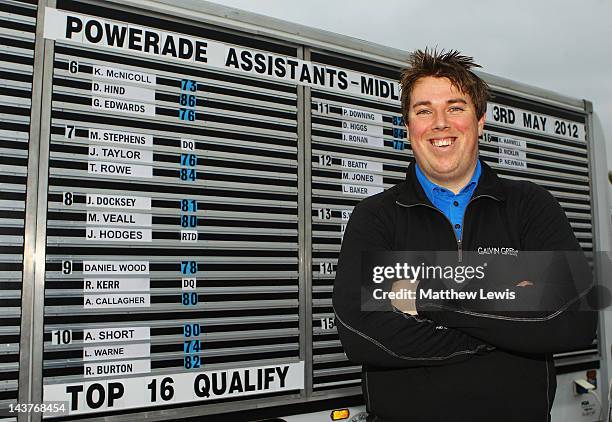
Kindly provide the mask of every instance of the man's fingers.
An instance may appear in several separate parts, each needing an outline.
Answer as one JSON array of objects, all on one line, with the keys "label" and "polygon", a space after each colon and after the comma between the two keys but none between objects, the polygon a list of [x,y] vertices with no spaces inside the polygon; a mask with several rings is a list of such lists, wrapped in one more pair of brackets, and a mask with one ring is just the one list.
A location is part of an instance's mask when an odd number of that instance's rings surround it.
[{"label": "man's fingers", "polygon": [[416,291],[417,286],[418,284],[418,280],[403,279],[402,280],[398,280],[393,283],[392,287],[392,291],[398,291],[402,289],[406,289]]},{"label": "man's fingers", "polygon": [[520,282],[515,286],[520,287],[531,286],[535,284],[527,280],[524,280]]},{"label": "man's fingers", "polygon": [[[414,299],[392,299],[391,302],[394,307],[403,312],[413,315],[417,315],[416,307],[416,303]],[[414,280],[402,279],[404,280],[399,280],[393,283],[391,290],[396,293],[409,291],[416,292],[418,283],[418,281]]]}]

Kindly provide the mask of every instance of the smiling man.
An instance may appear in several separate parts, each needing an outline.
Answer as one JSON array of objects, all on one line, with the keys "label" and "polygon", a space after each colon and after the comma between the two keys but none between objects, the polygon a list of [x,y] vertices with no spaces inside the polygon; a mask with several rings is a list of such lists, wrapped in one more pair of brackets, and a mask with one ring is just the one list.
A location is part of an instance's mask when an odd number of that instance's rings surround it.
[{"label": "smiling man", "polygon": [[[478,157],[478,139],[483,133],[488,87],[471,69],[480,66],[458,52],[418,51],[411,55],[408,67],[401,73],[402,111],[415,161],[408,168],[406,180],[380,194],[365,199],[356,206],[346,228],[334,284],[333,302],[338,332],[348,358],[362,365],[362,387],[370,421],[442,422],[450,420],[480,422],[548,422],[556,388],[553,353],[589,345],[595,336],[595,313],[581,307],[591,285],[589,268],[563,211],[550,192],[530,182],[502,179]],[[454,286],[465,297],[485,287],[504,286],[508,297],[528,298],[538,312],[516,312],[500,301],[427,300],[421,293],[440,285],[437,280],[397,279],[375,308],[365,307],[363,294],[372,287],[362,273],[362,265],[367,254],[414,250],[420,254],[450,251],[460,265],[468,253],[479,251],[513,251],[502,258],[511,264],[503,274]],[[544,252],[551,262],[529,279],[521,278],[522,262],[546,262],[536,253]],[[435,297],[458,297],[446,293]],[[564,253],[573,253],[569,262]]]},{"label": "smiling man", "polygon": [[406,117],[410,123],[407,127],[409,132],[412,149],[420,168],[429,180],[456,193],[467,184],[476,169],[478,153],[478,138],[482,133],[484,125],[484,114],[479,117],[479,113],[470,96],[457,89],[451,80],[445,77],[428,77],[419,78],[412,87],[408,112]]}]

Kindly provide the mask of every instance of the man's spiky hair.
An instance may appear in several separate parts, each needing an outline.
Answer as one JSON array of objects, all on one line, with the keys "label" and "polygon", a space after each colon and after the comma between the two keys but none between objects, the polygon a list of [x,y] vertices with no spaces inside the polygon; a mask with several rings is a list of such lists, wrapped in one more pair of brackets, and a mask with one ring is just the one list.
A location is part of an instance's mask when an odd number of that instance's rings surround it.
[{"label": "man's spiky hair", "polygon": [[487,100],[489,95],[489,86],[469,69],[482,67],[474,62],[473,58],[462,54],[456,50],[447,51],[427,48],[423,51],[419,49],[409,56],[408,65],[401,73],[400,84],[402,88],[401,102],[403,119],[408,124],[408,118],[411,92],[414,86],[419,79],[426,77],[437,77],[449,79],[453,85],[471,98],[474,104],[477,117],[482,117],[486,111]]}]

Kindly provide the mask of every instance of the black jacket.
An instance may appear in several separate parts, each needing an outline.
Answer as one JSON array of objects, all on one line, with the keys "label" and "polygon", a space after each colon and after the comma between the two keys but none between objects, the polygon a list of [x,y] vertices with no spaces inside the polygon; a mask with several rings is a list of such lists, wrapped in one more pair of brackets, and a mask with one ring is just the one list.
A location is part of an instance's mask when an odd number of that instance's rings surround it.
[{"label": "black jacket", "polygon": [[[548,420],[556,388],[553,353],[590,345],[595,336],[596,312],[577,310],[592,282],[583,282],[571,301],[564,299],[557,306],[557,311],[528,317],[473,311],[461,305],[432,301],[417,301],[418,318],[394,310],[369,312],[361,310],[361,259],[363,251],[428,251],[443,250],[461,252],[490,247],[511,248],[521,251],[580,251],[580,247],[562,209],[552,195],[534,183],[499,178],[489,166],[482,162],[482,173],[476,190],[465,212],[462,242],[458,243],[448,219],[430,203],[416,177],[413,164],[409,166],[406,180],[380,194],[364,199],[354,209],[345,232],[334,283],[333,304],[340,339],[348,359],[363,365],[362,386],[368,411],[381,421],[440,422],[449,420],[478,422],[483,421],[544,422]],[[585,268],[590,276],[585,257],[580,253],[580,262],[571,265]]]}]

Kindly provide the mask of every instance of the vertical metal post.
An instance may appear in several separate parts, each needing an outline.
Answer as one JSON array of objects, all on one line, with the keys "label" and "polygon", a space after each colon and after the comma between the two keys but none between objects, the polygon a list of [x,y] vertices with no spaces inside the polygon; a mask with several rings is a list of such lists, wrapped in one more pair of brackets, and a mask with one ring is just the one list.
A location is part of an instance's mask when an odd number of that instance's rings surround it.
[{"label": "vertical metal post", "polygon": [[[312,255],[311,178],[311,98],[310,87],[298,86],[298,120],[301,126],[301,132],[299,129],[298,153],[300,189],[299,194],[299,210],[301,216],[300,222],[302,226],[301,233],[300,271],[302,282],[300,288],[300,330],[304,345],[305,376],[304,380],[305,392],[306,397],[312,397],[313,373],[312,308]],[[308,48],[301,46],[299,55],[302,60],[310,61],[310,52]]]},{"label": "vertical metal post", "polygon": [[[589,167],[589,178],[591,182],[591,199],[593,236],[594,268],[596,280],[599,288],[612,292],[612,283],[609,271],[603,268],[610,266],[612,242],[609,223],[607,195],[607,169],[603,132],[596,129],[593,117],[593,108],[591,102],[585,101],[585,109],[587,113],[587,135]],[[610,397],[609,384],[612,377],[612,311],[609,306],[599,311],[598,338],[599,350],[602,361],[600,371],[600,377],[602,381],[598,387],[600,393],[604,420],[607,418],[607,410],[610,403]],[[596,139],[595,132],[602,135],[601,139]]]},{"label": "vertical metal post", "polygon": [[[44,45],[43,31],[44,27],[44,2],[40,0],[38,4],[36,27],[31,99],[30,129],[28,143],[28,164],[26,194],[23,269],[21,309],[19,374],[19,382],[18,399],[19,403],[30,403],[34,401],[32,394],[32,363],[36,355],[31,343],[33,324],[34,294],[35,263],[36,253],[36,233],[37,197],[40,119],[43,69]],[[29,420],[24,417],[19,420]]]},{"label": "vertical metal post", "polygon": [[[38,5],[34,60],[28,158],[28,173],[26,199],[21,320],[20,343],[19,380],[18,399],[20,403],[42,403],[42,370],[44,299],[45,267],[46,225],[48,167],[54,43],[44,39],[44,23],[46,0],[39,0]],[[41,413],[21,413],[18,421],[41,421]],[[55,0],[49,0],[50,5],[55,6]]]}]

